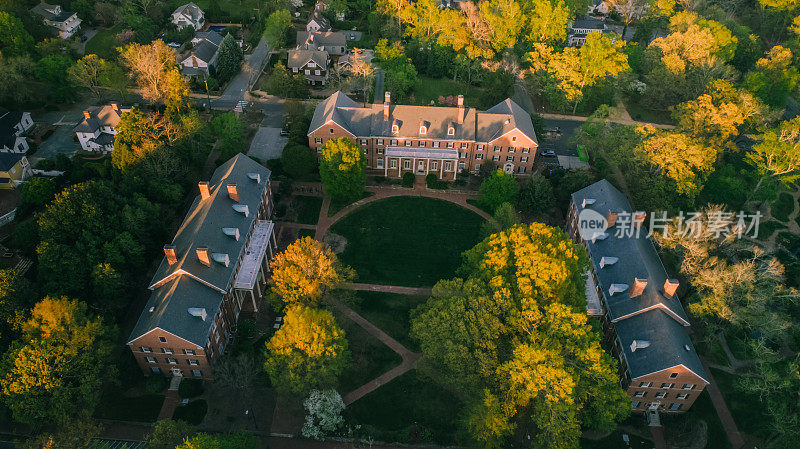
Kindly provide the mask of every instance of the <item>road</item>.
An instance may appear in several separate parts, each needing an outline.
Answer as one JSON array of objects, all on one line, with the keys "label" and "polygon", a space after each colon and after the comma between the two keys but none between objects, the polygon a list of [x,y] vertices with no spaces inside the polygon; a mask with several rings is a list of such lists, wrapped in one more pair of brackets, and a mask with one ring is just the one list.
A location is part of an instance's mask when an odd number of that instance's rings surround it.
[{"label": "road", "polygon": [[230,82],[222,95],[210,102],[213,109],[233,109],[239,102],[244,100],[245,92],[251,89],[253,84],[256,82],[265,62],[269,55],[269,48],[264,38],[262,37],[252,54],[245,56],[245,66]]},{"label": "road", "polygon": [[375,70],[376,76],[376,84],[374,96],[374,102],[379,103],[383,103],[384,87],[384,73],[382,69],[378,68]]}]

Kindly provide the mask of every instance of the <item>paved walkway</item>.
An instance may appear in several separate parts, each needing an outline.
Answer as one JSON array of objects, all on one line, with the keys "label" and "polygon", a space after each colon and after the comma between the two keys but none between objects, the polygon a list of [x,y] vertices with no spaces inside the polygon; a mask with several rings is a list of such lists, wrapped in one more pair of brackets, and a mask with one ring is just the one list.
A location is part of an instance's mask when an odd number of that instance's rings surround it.
[{"label": "paved walkway", "polygon": [[391,293],[410,295],[414,295],[427,296],[431,294],[432,289],[425,287],[409,287],[375,284],[354,283],[343,286],[343,287],[358,291],[367,291]]},{"label": "paved walkway", "polygon": [[709,393],[710,397],[733,449],[740,449],[744,447],[745,443],[743,436],[741,435],[729,409],[714,379],[709,366],[706,360],[701,357],[701,361],[706,372],[710,383],[706,388]]},{"label": "paved walkway", "polygon": [[667,445],[665,441],[664,432],[664,428],[661,426],[648,426],[656,449],[667,449]]}]

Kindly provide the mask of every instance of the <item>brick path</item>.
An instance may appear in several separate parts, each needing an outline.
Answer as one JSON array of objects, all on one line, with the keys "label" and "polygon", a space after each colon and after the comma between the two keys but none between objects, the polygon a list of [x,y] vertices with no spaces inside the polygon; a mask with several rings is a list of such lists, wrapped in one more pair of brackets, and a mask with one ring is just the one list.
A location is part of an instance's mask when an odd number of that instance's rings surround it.
[{"label": "brick path", "polygon": [[180,401],[178,390],[182,377],[174,377],[170,379],[170,384],[165,396],[165,398],[158,416],[157,420],[171,419],[177,406]]},{"label": "brick path", "polygon": [[358,291],[365,291],[382,292],[408,295],[429,296],[431,293],[432,289],[427,287],[410,287],[386,285],[357,283],[351,283],[343,287]]},{"label": "brick path", "polygon": [[667,449],[667,445],[665,441],[664,434],[664,428],[661,426],[648,426],[656,449]]},{"label": "brick path", "polygon": [[710,397],[733,449],[741,449],[746,445],[743,437],[739,431],[730,411],[716,383],[706,360],[701,357],[701,361],[706,372],[710,383],[706,388],[709,393]]}]

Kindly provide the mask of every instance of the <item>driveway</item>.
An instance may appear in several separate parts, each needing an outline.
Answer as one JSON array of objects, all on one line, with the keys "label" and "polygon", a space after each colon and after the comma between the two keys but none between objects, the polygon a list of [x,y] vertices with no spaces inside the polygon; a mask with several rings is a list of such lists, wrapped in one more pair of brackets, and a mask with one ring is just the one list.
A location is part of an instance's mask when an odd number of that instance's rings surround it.
[{"label": "driveway", "polygon": [[70,157],[80,148],[79,144],[73,140],[72,130],[75,125],[69,125],[65,126],[58,126],[52,135],[46,141],[42,142],[38,149],[30,159],[31,164],[35,166],[35,161],[42,159],[55,159],[58,154],[63,154]]},{"label": "driveway", "polygon": [[239,101],[244,100],[245,92],[251,88],[260,74],[269,55],[269,49],[263,36],[252,54],[245,56],[245,63],[242,69],[230,82],[222,95],[211,101],[212,108],[219,109],[233,109]]},{"label": "driveway", "polygon": [[265,162],[270,159],[280,158],[284,147],[288,139],[280,135],[281,128],[269,127],[260,127],[252,140],[250,148],[247,154],[258,159],[263,162]]},{"label": "driveway", "polygon": [[540,148],[546,148],[553,149],[558,156],[578,156],[576,147],[568,145],[568,141],[575,135],[578,129],[585,122],[574,120],[563,120],[544,118],[543,120],[545,129],[550,129],[559,128],[561,132],[560,136],[551,134],[551,137],[546,136],[537,136],[540,141]]},{"label": "driveway", "polygon": [[378,68],[375,70],[376,76],[376,83],[374,97],[374,103],[383,103],[384,91],[384,73],[382,69]]}]

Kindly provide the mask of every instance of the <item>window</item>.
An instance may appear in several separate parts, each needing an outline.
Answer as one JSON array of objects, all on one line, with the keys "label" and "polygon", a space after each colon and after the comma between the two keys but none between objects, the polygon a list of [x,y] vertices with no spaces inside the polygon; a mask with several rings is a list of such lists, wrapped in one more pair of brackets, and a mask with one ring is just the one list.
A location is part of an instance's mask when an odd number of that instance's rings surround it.
[{"label": "window", "polygon": [[530,149],[528,148],[522,148],[522,153],[524,154],[528,154],[530,151]]},{"label": "window", "polygon": [[298,73],[298,69],[297,67],[293,67],[293,69],[292,67],[293,73]]},{"label": "window", "polygon": [[316,69],[318,70],[315,70],[315,75],[320,75],[320,70]]},{"label": "window", "polygon": [[310,71],[309,69],[305,69],[304,72],[305,75],[310,75]]},{"label": "window", "polygon": [[334,134],[334,129],[332,128],[329,129],[330,134]]},{"label": "window", "polygon": [[159,367],[154,367],[156,366],[152,367],[151,368],[151,372],[155,374],[161,374],[161,371]]},{"label": "window", "polygon": [[498,152],[502,150],[502,147],[500,146],[494,146],[494,148],[493,148],[495,152]]},{"label": "window", "polygon": [[424,135],[426,134],[427,128],[425,126],[420,126],[419,133],[419,134]]},{"label": "window", "polygon": [[498,155],[494,155],[492,158],[493,161],[498,161],[500,160],[500,156]]},{"label": "window", "polygon": [[475,170],[478,171],[480,169],[481,165],[482,164],[476,164],[475,166]]},{"label": "window", "polygon": [[167,341],[165,337],[161,336],[160,338],[159,336],[159,341],[162,343],[166,343],[166,341]]},{"label": "window", "polygon": [[315,143],[317,144],[321,144],[323,143],[323,139],[321,138],[315,138]]},{"label": "window", "polygon": [[459,152],[458,154],[460,159],[461,157],[462,159],[467,157],[467,153],[465,152]]},{"label": "window", "polygon": [[398,125],[392,125],[392,133],[395,134],[399,132],[399,128]]},{"label": "window", "polygon": [[676,411],[681,409],[683,404],[679,403],[673,403],[669,406],[669,410]]},{"label": "window", "polygon": [[639,387],[642,388],[648,388],[652,386],[652,382],[640,382]]},{"label": "window", "polygon": [[661,386],[662,389],[669,389],[673,387],[675,385],[672,383],[662,383]]},{"label": "window", "polygon": [[669,393],[663,392],[657,392],[655,396],[657,398],[666,398],[668,394]]},{"label": "window", "polygon": [[157,363],[157,361],[155,357],[146,357],[146,361],[149,363]]},{"label": "window", "polygon": [[405,141],[404,145],[407,147],[411,147],[412,145],[412,141],[410,140],[406,140],[408,141]]},{"label": "window", "polygon": [[395,159],[391,159],[389,164],[390,168],[397,168],[397,160]]},{"label": "window", "polygon": [[140,347],[141,352],[146,353],[152,353],[153,351],[151,347],[142,347],[144,346]]},{"label": "window", "polygon": [[403,168],[406,169],[410,169],[411,167],[411,161],[409,160],[404,160],[403,163]]},{"label": "window", "polygon": [[678,399],[681,400],[685,400],[689,398],[689,394],[683,393],[676,395],[677,400]]},{"label": "window", "polygon": [[670,379],[674,379],[678,377],[678,373],[671,373],[669,377]]},{"label": "window", "polygon": [[518,169],[518,173],[525,173],[526,171],[526,167],[522,166],[519,166]]},{"label": "window", "polygon": [[390,142],[390,145],[395,146],[399,143],[398,142],[396,139],[392,139]]},{"label": "window", "polygon": [[482,151],[484,150],[484,146],[483,144],[479,144],[478,146],[477,144],[477,149],[478,151]]},{"label": "window", "polygon": [[513,162],[515,157],[513,156],[507,156],[506,159],[507,162]]},{"label": "window", "polygon": [[382,158],[378,158],[376,161],[376,165],[378,169],[383,168],[383,160]]},{"label": "window", "polygon": [[483,159],[483,154],[476,154],[475,157],[476,160],[480,160]]},{"label": "window", "polygon": [[684,384],[682,388],[684,390],[693,390],[695,388],[695,384]]},{"label": "window", "polygon": [[452,162],[450,161],[445,161],[444,166],[444,170],[447,171],[451,171],[452,169]]},{"label": "window", "polygon": [[642,401],[631,401],[631,407],[634,408],[638,408],[640,406],[641,402]]},{"label": "window", "polygon": [[384,143],[384,139],[377,139],[377,144],[379,145],[383,145]]},{"label": "window", "polygon": [[199,360],[193,359],[187,359],[187,363],[192,366],[196,366],[199,365]]},{"label": "window", "polygon": [[454,143],[452,142],[447,142],[447,143],[446,147],[450,149],[454,148]]},{"label": "window", "polygon": [[367,139],[360,139],[361,144],[362,146],[366,146],[367,144]]},{"label": "window", "polygon": [[646,396],[646,392],[644,391],[637,391],[634,393],[634,397],[637,397],[642,398]]},{"label": "window", "polygon": [[438,161],[432,161],[431,164],[431,169],[434,170],[438,170]]},{"label": "window", "polygon": [[166,359],[167,363],[172,364],[178,364],[178,363],[177,359],[173,358],[168,358]]},{"label": "window", "polygon": [[384,148],[378,148],[376,151],[377,154],[384,154]]},{"label": "window", "polygon": [[311,60],[308,64],[308,66],[314,68],[312,67],[316,67],[316,64],[312,61]]},{"label": "window", "polygon": [[515,148],[511,147],[510,148],[509,146],[508,153],[515,153]]},{"label": "window", "polygon": [[453,127],[452,126],[448,128],[447,135],[450,136],[454,136],[455,131]]},{"label": "window", "polygon": [[432,147],[435,148],[439,148],[440,144],[440,142],[436,141],[434,143],[433,141]]},{"label": "window", "polygon": [[422,148],[426,147],[426,142],[424,141],[419,141],[418,144],[419,147],[424,147]]},{"label": "window", "polygon": [[202,371],[200,370],[192,370],[192,375],[195,377],[202,377]]},{"label": "window", "polygon": [[172,354],[174,353],[172,348],[163,348],[161,349],[162,353],[167,354]]},{"label": "window", "polygon": [[461,143],[461,149],[464,149],[468,148],[468,143]]},{"label": "window", "polygon": [[458,166],[459,170],[460,171],[465,169],[465,163],[463,162],[459,162]]},{"label": "window", "polygon": [[184,349],[183,352],[186,355],[196,355],[195,351],[190,349]]}]

